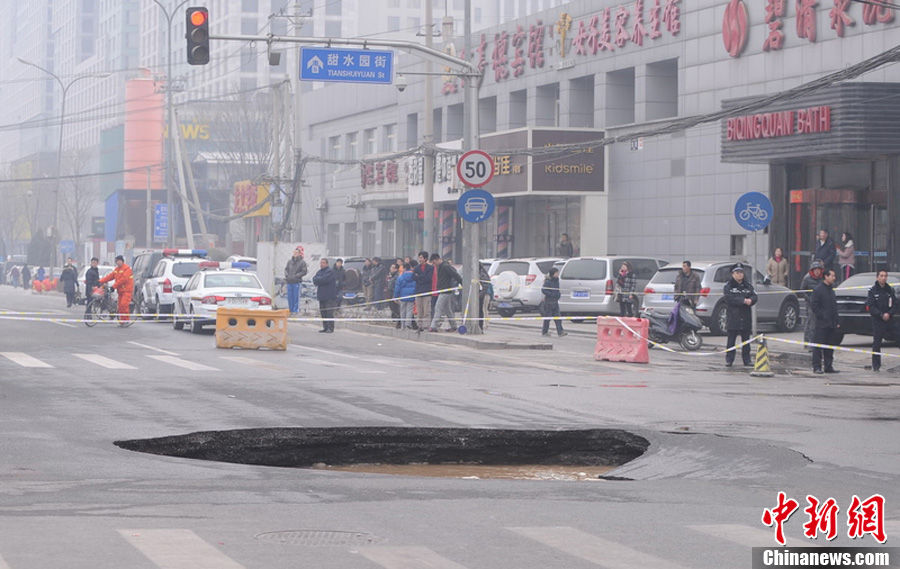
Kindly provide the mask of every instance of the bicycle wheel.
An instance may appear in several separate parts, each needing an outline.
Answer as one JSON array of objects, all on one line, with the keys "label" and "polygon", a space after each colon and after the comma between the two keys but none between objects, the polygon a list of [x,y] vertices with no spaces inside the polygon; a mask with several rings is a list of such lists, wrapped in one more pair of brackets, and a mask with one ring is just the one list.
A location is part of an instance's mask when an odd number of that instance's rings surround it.
[{"label": "bicycle wheel", "polygon": [[92,327],[96,325],[99,318],[100,303],[92,299],[86,301],[88,302],[84,316],[84,324],[88,327]]}]

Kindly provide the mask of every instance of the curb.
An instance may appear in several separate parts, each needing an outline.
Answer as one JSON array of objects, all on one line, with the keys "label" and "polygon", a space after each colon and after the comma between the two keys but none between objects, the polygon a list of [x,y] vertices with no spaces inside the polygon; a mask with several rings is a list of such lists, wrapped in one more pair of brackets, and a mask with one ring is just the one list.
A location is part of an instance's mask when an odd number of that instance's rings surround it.
[{"label": "curb", "polygon": [[393,327],[343,321],[339,322],[336,329],[338,332],[342,329],[365,333],[397,338],[414,341],[459,345],[482,350],[553,350],[553,344],[544,342],[515,342],[496,340],[481,340],[474,337],[444,332],[433,333],[409,330],[401,330]]}]

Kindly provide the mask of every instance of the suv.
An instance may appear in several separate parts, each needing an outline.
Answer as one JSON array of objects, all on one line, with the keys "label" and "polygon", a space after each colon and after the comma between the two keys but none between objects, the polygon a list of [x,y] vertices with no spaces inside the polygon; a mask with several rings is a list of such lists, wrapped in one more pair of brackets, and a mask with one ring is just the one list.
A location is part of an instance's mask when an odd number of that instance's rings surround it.
[{"label": "suv", "polygon": [[567,259],[560,272],[560,309],[563,315],[619,315],[619,306],[615,298],[615,282],[618,272],[625,261],[630,263],[636,275],[636,292],[642,290],[659,268],[668,262],[649,257],[627,256],[599,256],[597,257],[577,257]]},{"label": "suv", "polygon": [[200,263],[206,260],[206,250],[183,250],[167,249],[163,251],[164,257],[158,261],[150,277],[144,280],[141,289],[141,298],[140,309],[143,314],[171,314],[174,308],[175,298],[173,287],[179,284],[183,286],[187,281],[200,267]]},{"label": "suv", "polygon": [[163,258],[163,250],[147,250],[135,255],[131,264],[134,281],[134,294],[133,301],[136,307],[140,307],[143,303],[142,293],[144,281],[152,276],[155,267],[159,260]]},{"label": "suv", "polygon": [[[700,276],[701,289],[696,308],[696,313],[713,334],[722,335],[726,333],[727,327],[726,307],[723,298],[724,286],[731,277],[731,269],[736,261],[699,262],[692,262],[692,270]],[[775,323],[780,331],[790,332],[796,330],[800,324],[799,301],[796,295],[787,287],[771,284],[770,280],[757,271],[751,270],[754,277],[754,286],[758,295],[757,316],[759,322]],[[674,285],[676,277],[682,269],[681,263],[674,263],[661,268],[653,277],[645,289],[643,302],[645,307],[664,310],[671,310],[674,302]]]},{"label": "suv", "polygon": [[501,317],[511,317],[518,311],[537,310],[544,297],[541,291],[546,275],[560,258],[530,258],[528,259],[505,259],[493,262],[489,271],[494,292],[494,305]]}]

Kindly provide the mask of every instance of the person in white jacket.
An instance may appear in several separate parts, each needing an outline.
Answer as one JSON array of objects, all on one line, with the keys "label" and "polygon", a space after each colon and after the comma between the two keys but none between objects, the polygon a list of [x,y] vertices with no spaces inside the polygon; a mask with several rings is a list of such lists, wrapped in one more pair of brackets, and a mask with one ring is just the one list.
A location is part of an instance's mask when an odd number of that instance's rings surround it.
[{"label": "person in white jacket", "polygon": [[838,249],[837,255],[841,273],[841,281],[846,280],[855,273],[855,247],[851,233],[845,231],[841,237],[841,244]]}]

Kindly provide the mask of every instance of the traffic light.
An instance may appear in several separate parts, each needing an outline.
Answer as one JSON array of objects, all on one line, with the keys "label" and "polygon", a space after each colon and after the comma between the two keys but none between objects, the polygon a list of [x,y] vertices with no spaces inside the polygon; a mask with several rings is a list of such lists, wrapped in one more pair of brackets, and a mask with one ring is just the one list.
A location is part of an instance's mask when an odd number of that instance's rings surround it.
[{"label": "traffic light", "polygon": [[187,62],[191,65],[204,65],[208,63],[210,59],[209,44],[209,15],[206,7],[189,7],[186,11]]}]

